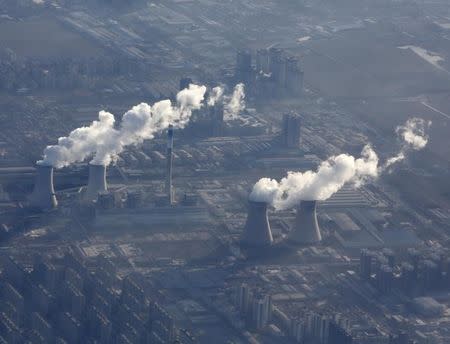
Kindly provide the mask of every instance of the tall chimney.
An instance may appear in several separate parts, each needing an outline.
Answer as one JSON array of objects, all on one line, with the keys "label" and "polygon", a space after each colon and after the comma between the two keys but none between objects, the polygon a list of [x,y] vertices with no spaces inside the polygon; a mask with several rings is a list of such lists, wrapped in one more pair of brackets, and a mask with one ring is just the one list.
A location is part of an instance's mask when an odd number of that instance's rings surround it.
[{"label": "tall chimney", "polygon": [[165,191],[168,197],[168,200],[169,204],[173,204],[173,195],[172,176],[173,154],[173,126],[169,124],[168,132],[167,153],[167,170],[165,187]]},{"label": "tall chimney", "polygon": [[301,202],[297,209],[297,212],[293,227],[289,236],[289,239],[294,242],[300,244],[315,244],[320,242],[322,238],[321,237],[320,229],[318,225],[316,210],[316,201],[301,201]]},{"label": "tall chimney", "polygon": [[248,203],[248,214],[243,234],[241,240],[244,246],[260,247],[264,247],[269,246],[273,243],[273,239],[268,218],[267,203],[249,200]]},{"label": "tall chimney", "polygon": [[38,208],[42,210],[49,210],[57,207],[58,202],[56,198],[53,183],[53,167],[48,165],[36,165],[36,176],[34,188],[32,193],[29,198],[30,206]]},{"label": "tall chimney", "polygon": [[101,165],[89,164],[89,176],[88,183],[86,191],[83,198],[87,201],[93,201],[97,199],[99,193],[107,191],[106,174],[106,165]]}]

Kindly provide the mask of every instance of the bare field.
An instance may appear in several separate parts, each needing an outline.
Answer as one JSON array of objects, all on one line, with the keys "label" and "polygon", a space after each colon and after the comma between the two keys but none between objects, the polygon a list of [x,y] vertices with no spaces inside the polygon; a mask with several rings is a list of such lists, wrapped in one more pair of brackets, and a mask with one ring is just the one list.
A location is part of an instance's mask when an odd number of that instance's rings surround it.
[{"label": "bare field", "polygon": [[35,17],[22,21],[0,21],[0,46],[10,48],[20,57],[34,57],[43,58],[56,57],[60,58],[73,57],[91,57],[105,54],[104,49],[80,34],[73,31],[55,18],[47,16],[45,17]]},{"label": "bare field", "polygon": [[408,49],[399,49],[400,46],[408,45],[409,41],[400,34],[388,32],[376,32],[365,30],[353,30],[337,34],[331,38],[314,41],[305,44],[302,53],[302,59],[306,82],[331,97],[357,98],[362,97],[402,97],[421,94],[429,94],[450,91],[450,77],[441,70],[425,61],[412,51]]}]

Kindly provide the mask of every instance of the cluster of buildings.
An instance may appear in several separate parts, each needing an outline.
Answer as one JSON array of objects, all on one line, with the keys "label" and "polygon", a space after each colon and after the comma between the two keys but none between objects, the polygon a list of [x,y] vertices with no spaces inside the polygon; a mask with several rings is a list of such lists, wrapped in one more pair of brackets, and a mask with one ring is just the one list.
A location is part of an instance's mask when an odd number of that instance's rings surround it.
[{"label": "cluster of buildings", "polygon": [[272,319],[273,308],[272,303],[271,296],[269,295],[260,294],[253,290],[246,284],[242,284],[237,288],[236,295],[236,305],[248,326],[252,327],[259,330],[269,325]]},{"label": "cluster of buildings", "polygon": [[271,333],[277,333],[280,331],[278,325],[284,328],[292,339],[297,343],[309,343],[311,342],[323,344],[351,344],[353,340],[352,336],[348,333],[349,327],[348,321],[338,314],[331,316],[314,313],[303,314],[302,317],[290,318],[278,308],[273,305],[271,296],[261,292],[244,283],[236,288],[236,296],[235,305],[244,319],[247,326],[256,330],[265,330]]},{"label": "cluster of buildings", "polygon": [[385,249],[380,251],[362,250],[360,257],[360,274],[362,279],[371,283],[382,293],[389,293],[394,289],[399,290],[407,295],[414,296],[421,296],[433,291],[440,290],[444,290],[450,286],[450,258],[448,252],[431,252],[410,248],[408,250],[405,258],[401,260],[389,249]]},{"label": "cluster of buildings", "polygon": [[293,56],[287,56],[286,52],[276,47],[266,49],[261,49],[257,50],[254,65],[252,61],[252,53],[246,50],[238,51],[236,61],[235,80],[239,82],[244,82],[248,87],[251,93],[259,100],[264,100],[269,98],[301,97],[303,86],[303,72],[298,58]]},{"label": "cluster of buildings", "polygon": [[302,319],[297,319],[291,322],[291,336],[295,339],[297,343],[306,343],[310,340],[313,340],[318,343],[323,344],[351,344],[353,341],[353,337],[348,332],[348,326],[347,321],[342,318],[337,314],[332,317],[313,313],[307,315]]},{"label": "cluster of buildings", "polygon": [[67,58],[38,58],[28,59],[19,58],[11,49],[5,48],[0,50],[0,91],[17,92],[26,92],[32,90],[59,90],[81,88],[93,89],[103,84],[101,80],[124,75],[144,75],[148,74],[150,70],[148,65],[136,59],[117,56],[115,57],[107,56],[84,58],[77,57]]},{"label": "cluster of buildings", "polygon": [[74,252],[70,252],[58,260],[46,260],[37,255],[30,270],[8,255],[1,258],[3,268],[0,298],[0,343],[17,344],[26,342],[39,343],[113,343],[173,343],[176,339],[177,333],[173,320],[164,308],[152,299],[151,292],[147,289],[139,276],[130,275],[124,278],[119,278],[114,264],[108,259],[102,256],[97,257],[94,268],[86,266],[85,262]]}]

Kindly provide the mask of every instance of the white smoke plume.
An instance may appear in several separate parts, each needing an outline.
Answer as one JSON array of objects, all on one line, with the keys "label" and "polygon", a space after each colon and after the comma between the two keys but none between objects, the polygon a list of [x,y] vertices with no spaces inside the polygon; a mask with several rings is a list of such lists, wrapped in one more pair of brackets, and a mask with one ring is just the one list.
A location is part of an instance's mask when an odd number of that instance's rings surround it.
[{"label": "white smoke plume", "polygon": [[427,129],[431,126],[432,122],[430,121],[426,121],[420,118],[413,118],[408,120],[405,124],[396,128],[396,132],[404,141],[408,146],[415,150],[419,150],[423,149],[426,145],[429,138],[427,132],[426,134]]},{"label": "white smoke plume", "polygon": [[43,159],[38,161],[36,164],[52,166],[56,168],[61,168],[69,165],[75,162],[79,162],[84,160],[95,152],[96,147],[103,142],[107,141],[111,135],[115,134],[114,124],[115,120],[114,115],[105,111],[99,111],[99,120],[93,121],[90,126],[82,127],[75,129],[66,137],[59,137],[57,145],[53,145],[47,146],[44,150]]},{"label": "white smoke plume", "polygon": [[213,106],[219,101],[222,100],[224,93],[224,88],[220,86],[215,86],[217,87],[212,88],[207,101],[207,105],[212,107]]},{"label": "white smoke plume", "polygon": [[126,146],[142,143],[146,139],[152,139],[158,133],[167,129],[171,123],[176,128],[184,128],[189,121],[193,111],[201,108],[206,90],[206,86],[200,86],[192,84],[187,88],[182,90],[177,94],[176,101],[176,105],[172,105],[170,100],[159,101],[153,105],[142,103],[134,107],[124,114],[121,125],[115,136],[111,136],[109,140],[105,141],[99,146],[91,163],[96,164],[108,165],[117,155],[121,153]]},{"label": "white smoke plume", "polygon": [[291,171],[280,181],[267,178],[260,179],[254,186],[249,198],[254,201],[266,202],[273,205],[277,210],[295,207],[301,200],[325,200],[329,198],[346,184],[350,183],[357,187],[369,180],[376,178],[391,165],[405,158],[407,146],[417,150],[424,148],[428,139],[426,129],[430,124],[415,118],[407,121],[405,125],[398,127],[396,131],[406,142],[397,155],[388,159],[384,165],[379,166],[379,160],[377,155],[370,145],[366,145],[362,151],[360,159],[347,154],[333,156],[321,163],[316,171],[296,172]]},{"label": "white smoke plume", "polygon": [[386,162],[384,166],[385,168],[389,167],[394,164],[405,159],[408,153],[412,150],[420,150],[424,148],[427,144],[429,138],[427,133],[427,129],[431,126],[432,122],[430,121],[426,121],[420,118],[411,118],[403,125],[401,125],[396,128],[396,132],[399,137],[403,142],[402,147],[400,151],[396,156],[389,158]]},{"label": "white smoke plume", "polygon": [[231,120],[235,119],[239,116],[240,112],[245,109],[245,88],[243,83],[238,83],[234,88],[233,92],[231,96],[226,96],[224,104],[224,120]]},{"label": "white smoke plume", "polygon": [[214,106],[217,102],[221,101],[224,105],[224,120],[232,120],[238,118],[240,112],[245,109],[245,87],[243,83],[240,83],[235,86],[231,95],[225,94],[225,89],[221,86],[214,87],[211,91],[207,101],[207,106]]},{"label": "white smoke plume", "polygon": [[361,158],[356,159],[352,156],[347,154],[341,154],[330,158],[322,162],[316,171],[296,172],[288,172],[287,176],[279,182],[273,179],[263,178],[256,183],[250,195],[250,199],[256,201],[263,201],[271,204],[277,209],[285,209],[293,207],[298,204],[301,200],[325,200],[330,197],[347,183],[352,183],[357,186],[361,184],[370,178],[376,178],[379,172],[378,167],[378,156],[370,146],[365,146],[361,154]]},{"label": "white smoke plume", "polygon": [[144,103],[135,106],[123,115],[121,124],[118,129],[114,129],[114,115],[103,111],[99,112],[99,121],[94,121],[90,126],[76,129],[70,133],[68,137],[59,137],[57,145],[47,146],[44,151],[44,158],[37,163],[60,168],[85,159],[94,155],[92,164],[108,165],[127,146],[141,143],[145,139],[150,139],[167,128],[171,124],[176,128],[182,128],[189,122],[193,110],[201,108],[206,87],[192,84],[189,87],[179,92],[176,98],[176,104],[172,105],[171,100],[164,100],[151,105]]}]

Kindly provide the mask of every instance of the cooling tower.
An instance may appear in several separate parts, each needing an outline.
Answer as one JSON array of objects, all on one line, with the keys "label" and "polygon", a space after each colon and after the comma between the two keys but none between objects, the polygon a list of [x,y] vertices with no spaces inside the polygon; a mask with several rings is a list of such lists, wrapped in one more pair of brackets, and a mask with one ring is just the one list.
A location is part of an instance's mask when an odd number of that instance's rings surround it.
[{"label": "cooling tower", "polygon": [[315,244],[321,241],[321,236],[320,229],[318,225],[317,217],[316,212],[316,201],[302,201],[298,207],[296,216],[293,227],[289,236],[289,240],[296,243],[303,244]]},{"label": "cooling tower", "polygon": [[32,193],[29,198],[30,206],[38,208],[42,210],[49,210],[55,208],[57,205],[57,200],[55,194],[53,183],[53,167],[46,165],[36,165],[36,176],[34,188]]},{"label": "cooling tower", "polygon": [[106,174],[106,166],[101,165],[89,164],[89,176],[88,183],[86,191],[84,195],[84,199],[88,201],[93,201],[97,199],[99,193],[107,191]]},{"label": "cooling tower", "polygon": [[248,205],[248,214],[243,234],[241,239],[242,243],[246,246],[258,247],[269,246],[273,243],[272,235],[268,219],[267,202],[260,202],[249,200]]}]

